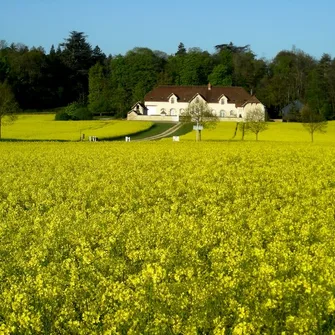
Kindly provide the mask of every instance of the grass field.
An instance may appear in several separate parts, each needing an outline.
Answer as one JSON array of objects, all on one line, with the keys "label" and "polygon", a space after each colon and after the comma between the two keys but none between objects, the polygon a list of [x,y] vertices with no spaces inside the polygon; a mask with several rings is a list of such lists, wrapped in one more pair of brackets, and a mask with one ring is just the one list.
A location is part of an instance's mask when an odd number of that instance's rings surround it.
[{"label": "grass field", "polygon": [[111,142],[99,143],[0,143],[0,223],[0,334],[18,334],[286,334],[331,334],[335,326],[335,204],[333,200],[335,185],[335,147],[330,144],[246,142],[160,142],[138,143]]},{"label": "grass field", "polygon": [[54,121],[54,115],[50,114],[34,115],[29,114],[25,115],[20,115],[17,121],[12,124],[8,125],[2,127],[2,138],[5,139],[28,140],[60,140],[79,141],[81,134],[85,134],[85,138],[87,141],[89,136],[96,136],[99,138],[108,138],[117,137],[140,132],[149,129],[153,124],[152,122],[138,121],[131,122],[116,120],[108,120],[104,121],[100,120],[90,121]]},{"label": "grass field", "polygon": [[[259,134],[259,141],[274,141],[297,142],[310,142],[310,136],[300,123],[270,122],[267,130]],[[221,140],[231,140],[234,134],[236,123],[232,122],[220,122],[214,130],[206,129],[202,131],[202,140],[218,141]],[[314,142],[335,142],[335,121],[330,121],[328,124],[327,133],[323,134],[315,133]],[[181,137],[181,140],[195,140],[196,136],[195,131],[191,131],[191,132]],[[255,135],[251,133],[247,133],[244,139],[247,141],[255,141]],[[241,141],[241,132],[238,131],[234,140]]]},{"label": "grass field", "polygon": [[[152,122],[138,121],[104,120],[86,121],[54,121],[54,114],[43,114],[39,115],[20,115],[17,121],[13,124],[2,127],[2,139],[25,140],[63,140],[78,141],[81,133],[85,135],[87,141],[89,136],[96,136],[100,139],[111,139],[131,135],[131,139],[139,139],[154,135],[167,129],[172,124],[153,124]],[[259,141],[309,142],[310,142],[310,136],[300,123],[296,123],[270,122],[267,130],[259,134]],[[220,122],[214,130],[206,129],[202,132],[202,141],[225,141],[230,140],[241,141],[241,132],[238,131],[233,140],[236,124],[235,122]],[[314,140],[317,143],[328,143],[335,142],[335,121],[329,121],[326,134],[315,133]],[[190,125],[186,125],[172,135],[179,135],[182,141],[194,141],[196,136],[195,132]],[[245,141],[254,141],[256,136],[250,132],[245,135]]]}]

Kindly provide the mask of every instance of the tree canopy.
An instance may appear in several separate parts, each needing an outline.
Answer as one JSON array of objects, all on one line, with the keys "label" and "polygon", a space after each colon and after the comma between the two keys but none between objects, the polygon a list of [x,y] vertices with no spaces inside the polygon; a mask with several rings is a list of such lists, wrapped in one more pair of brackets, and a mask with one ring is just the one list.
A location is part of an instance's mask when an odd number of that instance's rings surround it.
[{"label": "tree canopy", "polygon": [[260,107],[256,107],[251,110],[248,111],[245,119],[244,126],[242,132],[250,132],[254,133],[256,137],[257,142],[258,138],[259,133],[265,131],[268,127],[267,123],[266,122],[266,117],[264,109],[263,111]]},{"label": "tree canopy", "polygon": [[[253,94],[265,105],[271,117],[279,117],[282,109],[289,104],[297,100],[308,104],[327,119],[335,119],[335,60],[327,52],[318,60],[298,49],[282,50],[270,61],[256,56],[249,45],[236,46],[233,42],[217,44],[212,53],[196,47],[187,48],[180,42],[175,53],[169,55],[162,51],[139,47],[134,48],[123,55],[106,56],[99,46],[92,47],[85,32],[73,31],[60,43],[52,42],[49,53],[37,46],[30,48],[22,44],[17,44],[4,41],[0,41],[0,83],[6,82],[11,86],[16,99],[22,109],[37,109],[54,108],[78,101],[92,104],[93,95],[96,106],[115,115],[124,116],[133,104],[143,99],[145,94],[157,85],[207,85],[209,81],[213,85],[224,85],[241,86]],[[108,94],[108,104],[101,104]],[[96,66],[99,62],[99,72]],[[98,72],[103,74],[103,78]]]},{"label": "tree canopy", "polygon": [[0,83],[0,138],[1,140],[2,132],[2,126],[5,122],[4,121],[5,116],[7,118],[5,123],[9,123],[15,121],[16,117],[17,117],[16,114],[19,110],[19,108],[14,96],[14,95],[10,87],[7,83]]},{"label": "tree canopy", "polygon": [[321,133],[325,133],[327,128],[327,122],[323,115],[319,113],[308,105],[303,106],[303,107],[301,111],[301,119],[303,126],[309,133],[311,137],[311,142],[314,142],[314,133],[317,132]]}]

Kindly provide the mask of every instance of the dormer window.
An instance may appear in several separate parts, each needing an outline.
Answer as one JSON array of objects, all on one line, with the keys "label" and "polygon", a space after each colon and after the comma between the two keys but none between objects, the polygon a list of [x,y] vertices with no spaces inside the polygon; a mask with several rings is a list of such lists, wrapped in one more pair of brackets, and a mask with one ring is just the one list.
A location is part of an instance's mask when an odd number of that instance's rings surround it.
[{"label": "dormer window", "polygon": [[225,104],[225,101],[223,97],[221,100],[221,103],[222,105]]},{"label": "dormer window", "polygon": [[195,101],[197,103],[199,103],[199,98],[197,97]]},{"label": "dormer window", "polygon": [[172,104],[176,101],[175,100],[173,96],[170,101],[171,101],[171,105]]}]

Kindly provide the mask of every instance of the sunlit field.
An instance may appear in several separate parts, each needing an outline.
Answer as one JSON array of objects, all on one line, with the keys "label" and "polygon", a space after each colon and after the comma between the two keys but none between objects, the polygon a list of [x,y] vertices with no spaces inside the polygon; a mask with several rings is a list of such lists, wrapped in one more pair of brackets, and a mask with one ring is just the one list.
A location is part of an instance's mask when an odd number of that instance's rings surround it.
[{"label": "sunlit field", "polygon": [[331,334],[335,326],[335,205],[334,201],[335,179],[335,149],[332,144],[271,142],[159,142],[135,143],[116,142],[110,143],[38,143],[4,142],[0,143],[0,294],[0,334],[285,334]]},{"label": "sunlit field", "polygon": [[[310,134],[303,128],[302,124],[298,123],[274,122],[268,122],[269,126],[267,130],[259,134],[259,141],[274,141],[297,142],[310,142]],[[235,122],[219,122],[214,130],[206,129],[202,131],[202,140],[218,141],[223,140],[231,140],[234,135],[236,124]],[[315,133],[313,141],[322,143],[329,142],[335,143],[335,121],[328,122],[327,132],[324,134]],[[196,137],[195,130],[185,135],[181,136],[181,140],[195,140]],[[247,141],[255,141],[255,135],[251,133],[246,133],[244,139]],[[235,137],[233,140],[241,140],[242,133],[238,130]]]},{"label": "sunlit field", "polygon": [[88,121],[54,121],[54,114],[42,114],[40,115],[20,115],[17,121],[12,124],[3,126],[2,129],[2,138],[5,139],[32,140],[64,140],[77,141],[81,139],[81,134],[85,134],[85,138],[87,141],[89,136],[96,136],[101,139],[122,136],[139,132],[148,129],[152,126],[152,122],[138,121],[131,122],[116,120],[108,120],[104,121],[100,120]]},{"label": "sunlit field", "polygon": [[[81,134],[85,134],[85,140],[88,140],[89,136],[96,136],[101,140],[108,139],[130,135],[149,129],[153,124],[152,122],[140,121],[112,120],[76,121],[54,121],[54,114],[41,114],[39,115],[20,115],[17,121],[11,124],[2,127],[2,139],[25,140],[53,140],[76,141],[80,140]],[[310,136],[300,123],[269,122],[267,130],[259,134],[259,141],[310,142]],[[234,138],[236,122],[218,122],[216,129],[206,129],[202,131],[202,141],[227,141],[227,140],[240,141],[242,134],[238,129]],[[314,140],[317,143],[335,143],[335,121],[329,121],[326,134],[315,133]],[[192,131],[179,137],[181,141],[194,141],[196,137],[195,131]],[[251,133],[246,133],[244,141],[255,141],[255,135]]]}]

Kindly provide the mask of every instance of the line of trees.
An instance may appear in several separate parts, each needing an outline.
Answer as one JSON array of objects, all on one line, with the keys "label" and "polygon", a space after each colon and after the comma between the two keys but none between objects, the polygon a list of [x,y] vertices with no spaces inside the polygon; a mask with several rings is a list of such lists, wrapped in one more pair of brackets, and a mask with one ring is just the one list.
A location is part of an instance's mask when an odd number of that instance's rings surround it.
[{"label": "line of trees", "polygon": [[316,59],[301,50],[296,49],[280,51],[272,60],[258,58],[249,46],[236,46],[232,43],[216,45],[213,53],[196,48],[187,48],[181,42],[173,55],[169,55],[164,52],[152,50],[148,48],[134,48],[124,55],[106,56],[97,45],[94,49],[87,40],[87,36],[82,32],[73,31],[56,49],[53,45],[48,54],[40,47],[29,48],[21,44],[9,44],[4,41],[0,41],[0,83],[5,82],[11,86],[17,101],[22,109],[37,109],[54,108],[76,102],[87,104],[92,113],[99,114],[107,113],[123,117],[133,104],[142,99],[147,92],[157,85],[205,85],[210,82],[214,85],[226,85],[241,86],[256,95],[266,106],[270,117],[278,117],[281,109],[288,104],[296,100],[306,103],[326,119],[335,119],[335,59],[325,53],[320,59]]}]

